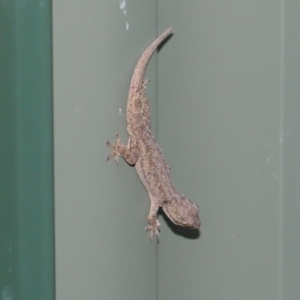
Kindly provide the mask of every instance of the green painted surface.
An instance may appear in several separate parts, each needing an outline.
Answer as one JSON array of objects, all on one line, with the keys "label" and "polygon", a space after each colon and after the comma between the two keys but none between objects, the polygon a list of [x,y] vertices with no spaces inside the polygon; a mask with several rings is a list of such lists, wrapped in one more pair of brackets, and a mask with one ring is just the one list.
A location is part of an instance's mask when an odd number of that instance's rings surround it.
[{"label": "green painted surface", "polygon": [[53,233],[53,185],[52,132],[51,33],[51,13],[50,1],[26,3],[22,1],[2,1],[0,5],[1,47],[0,56],[1,68],[0,72],[1,88],[0,101],[1,105],[0,114],[0,137],[1,141],[0,160],[0,196],[1,200],[0,233],[0,263],[1,267],[0,280],[0,294],[3,299],[54,299],[54,256]]},{"label": "green painted surface", "polygon": [[300,292],[300,257],[299,253],[300,241],[299,231],[300,201],[299,202],[300,188],[299,182],[300,176],[300,162],[299,158],[300,148],[300,133],[299,135],[300,121],[299,115],[300,109],[300,87],[299,83],[300,73],[300,62],[299,58],[300,48],[300,39],[297,31],[300,25],[300,2],[296,1],[285,1],[285,16],[284,71],[284,111],[283,115],[284,133],[283,188],[283,195],[284,199],[283,206],[283,226],[282,230],[283,238],[282,237],[283,244],[282,248],[283,252],[283,271],[282,275],[283,285],[283,300],[299,298]]},{"label": "green painted surface", "polygon": [[[56,244],[56,299],[181,299],[263,300],[276,299],[281,300],[296,299],[299,294],[299,258],[298,249],[299,207],[298,194],[299,103],[298,64],[299,42],[297,29],[299,24],[299,5],[294,1],[257,0],[253,1],[159,1],[157,11],[154,2],[139,1],[115,3],[109,2],[70,2],[53,0],[54,49]],[[158,140],[170,165],[175,186],[199,205],[202,223],[199,236],[187,237],[174,227],[170,228],[161,216],[161,232],[157,263],[157,246],[149,243],[143,230],[149,207],[149,199],[134,170],[121,160],[118,166],[103,160],[108,151],[103,141],[113,138],[115,131],[119,131],[124,142],[127,138],[124,118],[128,88],[133,68],[143,49],[153,40],[156,29],[156,10],[158,14],[159,33],[173,24],[175,34],[164,46],[159,54],[159,66],[156,78],[154,59],[150,63],[147,77],[152,77],[147,89],[153,116],[153,130],[158,132]],[[155,84],[158,80],[158,107],[156,103]]]},{"label": "green painted surface", "polygon": [[299,193],[299,57],[299,4],[295,1],[176,1],[162,0],[158,6],[160,31],[172,24],[176,32],[159,57],[158,84],[158,138],[172,171],[175,187],[199,204],[202,223],[199,238],[190,239],[174,232],[163,222],[159,250],[159,299],[220,299],[224,300],[271,299],[296,299],[299,295]]},{"label": "green painted surface", "polygon": [[[153,300],[157,298],[157,244],[148,242],[148,234],[144,230],[150,205],[149,198],[136,173],[135,169],[128,166],[121,158],[118,166],[113,160],[106,162],[104,157],[111,151],[105,144],[107,139],[114,140],[115,133],[119,130],[122,140],[126,143],[127,137],[125,116],[128,91],[133,69],[143,50],[155,38],[156,32],[155,16],[156,10],[156,1],[127,1],[123,9],[119,1],[79,1],[55,0],[53,4],[54,106],[55,180],[56,266],[56,300],[104,299]],[[146,74],[152,79],[147,88],[155,126],[156,108],[156,92],[155,55]],[[126,21],[130,29],[126,31]]]}]

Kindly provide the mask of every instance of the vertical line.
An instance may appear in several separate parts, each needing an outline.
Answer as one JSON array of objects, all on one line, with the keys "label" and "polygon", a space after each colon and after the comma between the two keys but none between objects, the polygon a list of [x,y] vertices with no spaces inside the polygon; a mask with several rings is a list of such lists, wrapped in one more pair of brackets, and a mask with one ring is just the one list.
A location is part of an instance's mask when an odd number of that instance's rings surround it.
[{"label": "vertical line", "polygon": [[54,38],[53,21],[53,5],[52,1],[49,1],[50,32],[51,46],[51,52],[50,56],[51,62],[51,95],[51,129],[52,137],[51,141],[52,147],[52,158],[51,156],[52,164],[52,170],[51,168],[52,176],[52,195],[53,199],[52,208],[52,230],[53,232],[52,237],[53,245],[52,249],[53,253],[53,290],[54,300],[56,297],[57,292],[56,283],[56,250],[55,227],[55,170],[54,163],[55,165],[54,156],[54,150],[55,152],[54,145],[54,64],[54,55],[53,42]]},{"label": "vertical line", "polygon": [[280,10],[280,121],[279,144],[279,206],[279,244],[278,248],[279,262],[278,271],[279,269],[278,281],[279,279],[278,291],[279,299],[282,300],[283,298],[283,228],[284,222],[283,218],[284,200],[284,186],[283,182],[284,176],[284,117],[284,104],[285,88],[284,84],[285,74],[285,0],[282,0]]},{"label": "vertical line", "polygon": [[[159,108],[158,110],[159,104],[159,99],[158,84],[159,80],[158,63],[158,48],[161,46],[159,45],[156,51],[156,138],[158,139],[159,132],[158,128],[159,124]],[[157,38],[160,33],[158,27],[158,0],[156,0],[156,36]]]},{"label": "vertical line", "polygon": [[[159,121],[158,123],[159,114],[158,105],[159,107],[158,94],[158,56],[156,52],[156,66],[155,70],[156,74],[156,99],[156,137],[158,140],[158,129]],[[156,299],[159,300],[159,253],[158,249],[159,243],[157,242],[156,245]],[[156,6],[155,19],[156,17],[156,38],[158,35],[158,0],[156,0],[155,4]],[[156,240],[158,241],[158,237],[156,237]]]}]

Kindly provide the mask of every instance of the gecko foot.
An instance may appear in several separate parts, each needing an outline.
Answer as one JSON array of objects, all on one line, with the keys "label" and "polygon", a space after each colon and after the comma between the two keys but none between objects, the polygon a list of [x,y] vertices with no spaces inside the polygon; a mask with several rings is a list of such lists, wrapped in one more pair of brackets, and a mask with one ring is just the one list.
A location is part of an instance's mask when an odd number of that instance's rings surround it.
[{"label": "gecko foot", "polygon": [[150,78],[145,78],[144,80],[143,78],[142,85],[145,90],[147,88],[147,84],[150,82]]},{"label": "gecko foot", "polygon": [[118,164],[119,160],[119,156],[121,155],[119,150],[117,149],[121,146],[122,146],[121,140],[119,134],[120,133],[116,133],[115,137],[116,137],[117,144],[116,145],[112,143],[108,140],[106,141],[106,145],[112,149],[113,151],[109,154],[106,156],[105,160],[107,161],[114,157],[115,162]]},{"label": "gecko foot", "polygon": [[158,226],[159,228],[160,224],[158,220],[156,220],[156,223],[152,225],[150,225],[146,227],[145,228],[146,231],[149,231],[149,240],[152,241],[154,235],[159,236],[159,231]]}]

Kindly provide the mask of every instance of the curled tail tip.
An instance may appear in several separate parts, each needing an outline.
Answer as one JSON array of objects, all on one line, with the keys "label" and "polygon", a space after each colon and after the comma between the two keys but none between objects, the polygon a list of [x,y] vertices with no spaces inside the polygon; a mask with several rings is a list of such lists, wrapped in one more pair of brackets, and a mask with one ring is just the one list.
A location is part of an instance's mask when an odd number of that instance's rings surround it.
[{"label": "curled tail tip", "polygon": [[174,28],[172,27],[174,26],[170,26],[168,29],[167,28],[163,34],[168,34],[172,33]]}]

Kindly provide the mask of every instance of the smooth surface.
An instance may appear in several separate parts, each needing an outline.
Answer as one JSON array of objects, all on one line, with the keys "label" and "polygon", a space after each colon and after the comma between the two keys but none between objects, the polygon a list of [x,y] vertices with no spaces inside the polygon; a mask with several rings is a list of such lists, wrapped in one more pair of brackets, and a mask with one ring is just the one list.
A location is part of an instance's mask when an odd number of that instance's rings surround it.
[{"label": "smooth surface", "polygon": [[159,247],[159,299],[220,299],[225,300],[246,299],[296,299],[299,295],[299,181],[299,60],[299,5],[294,1],[206,1],[178,2],[163,0],[158,5],[158,22],[160,31],[171,23],[174,27],[175,34],[159,57],[158,96],[158,140],[170,165],[175,186],[199,205],[202,224],[199,239],[189,239],[175,233],[163,222]]},{"label": "smooth surface", "polygon": [[[56,295],[58,300],[89,299],[202,299],[243,300],[296,299],[300,293],[299,288],[299,191],[299,74],[299,5],[294,1],[257,0],[253,1],[175,1],[163,0],[158,2],[158,33],[173,24],[175,34],[164,46],[159,54],[159,66],[157,80],[154,70],[154,58],[150,63],[147,76],[152,79],[147,89],[154,122],[154,132],[158,127],[158,140],[171,167],[174,186],[199,205],[202,224],[199,235],[186,236],[176,227],[169,227],[162,216],[157,274],[156,244],[148,242],[144,228],[149,207],[149,199],[134,170],[121,160],[119,166],[103,160],[109,150],[103,143],[119,131],[124,142],[127,136],[124,117],[129,83],[134,66],[143,49],[155,38],[155,9],[154,2],[71,2],[54,0],[53,4],[54,47],[56,243]],[[158,79],[158,108],[155,104],[155,83]]]},{"label": "smooth surface", "polygon": [[[133,1],[129,2],[107,1],[72,1],[72,6],[68,0],[53,0],[54,81],[55,163],[56,280],[56,300],[108,299],[153,300],[157,295],[157,271],[156,242],[148,242],[148,235],[144,230],[150,205],[149,197],[137,176],[135,169],[129,166],[121,158],[118,166],[113,160],[106,162],[104,157],[111,151],[105,144],[107,139],[114,141],[115,132],[119,131],[123,142],[127,143],[126,123],[125,118],[128,89],[134,67],[143,50],[154,40],[156,32],[155,19],[156,6],[154,1]],[[155,94],[156,81],[154,56],[148,68],[147,77],[151,78],[147,91],[150,101],[155,126]],[[130,27],[127,31],[126,21]]]},{"label": "smooth surface", "polygon": [[300,2],[296,1],[285,1],[284,60],[284,107],[283,115],[284,133],[283,184],[283,195],[284,199],[283,208],[282,248],[283,254],[283,270],[282,274],[283,286],[283,299],[297,299],[300,294],[300,286],[299,282],[300,274],[300,257],[299,253],[300,241],[299,229],[300,203],[299,199],[300,191],[299,179],[300,179],[300,162],[299,158],[300,148],[300,133],[299,135],[300,121],[299,115],[300,109],[300,87],[299,83],[300,73],[300,62],[299,58],[300,48],[300,40],[298,32],[298,28],[300,28]]},{"label": "smooth surface", "polygon": [[0,290],[1,300],[22,299],[26,300],[41,299],[50,300],[54,299],[53,195],[52,95],[51,56],[51,13],[50,1],[44,1],[39,3],[19,1],[1,1],[0,8],[1,47],[0,54],[0,79],[1,83],[0,96],[0,145],[0,200]]}]

